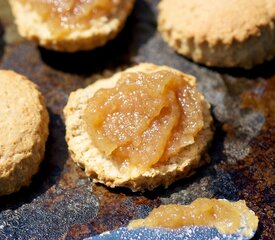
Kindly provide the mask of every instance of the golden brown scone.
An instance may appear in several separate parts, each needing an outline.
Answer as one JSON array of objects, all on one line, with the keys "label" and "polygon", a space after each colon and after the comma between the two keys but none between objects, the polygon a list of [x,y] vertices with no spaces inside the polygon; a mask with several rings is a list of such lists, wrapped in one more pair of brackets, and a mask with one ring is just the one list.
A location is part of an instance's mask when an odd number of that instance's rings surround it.
[{"label": "golden brown scone", "polygon": [[[207,148],[209,142],[212,138],[213,134],[211,127],[212,119],[209,109],[209,105],[204,99],[202,95],[200,95],[203,107],[203,118],[204,126],[202,130],[196,135],[194,144],[188,146],[181,150],[179,154],[171,158],[164,164],[156,164],[148,170],[142,172],[137,169],[131,171],[121,172],[109,156],[106,156],[95,147],[92,140],[87,131],[84,114],[90,98],[100,89],[105,88],[113,88],[124,72],[120,72],[108,79],[100,80],[84,89],[80,89],[70,95],[67,105],[64,110],[66,127],[66,138],[71,156],[75,162],[85,169],[86,174],[94,179],[94,181],[102,183],[110,187],[123,186],[129,187],[134,191],[149,189],[150,190],[160,185],[167,187],[172,183],[177,180],[192,174],[194,169],[202,165],[206,162],[206,158],[200,158]],[[126,72],[137,72],[152,73],[161,70],[167,70],[184,77],[188,81],[190,85],[194,86],[195,82],[195,78],[182,73],[174,69],[163,66],[158,66],[144,63],[126,70]]]},{"label": "golden brown scone", "polygon": [[48,125],[49,119],[44,100],[36,85],[31,82],[27,78],[12,71],[0,70],[0,196],[10,194],[17,191],[22,187],[30,184],[32,176],[38,171],[40,163],[44,157],[45,145],[48,135]]},{"label": "golden brown scone", "polygon": [[[88,27],[78,28],[73,27],[68,31],[62,26],[60,31],[59,27],[50,27],[51,15],[42,16],[44,13],[39,12],[39,10],[33,8],[31,4],[32,1],[26,0],[9,0],[15,19],[20,34],[29,40],[33,41],[46,48],[63,52],[74,52],[84,50],[90,50],[103,45],[108,41],[116,37],[123,27],[129,14],[130,14],[134,4],[134,0],[115,0],[116,4],[114,8],[107,16],[101,16],[90,21]],[[72,12],[82,11],[80,7],[75,11],[73,7],[70,11]],[[63,2],[59,0],[61,7],[64,4],[70,4],[67,2]],[[76,4],[82,4],[78,0]],[[37,1],[35,1],[37,5]],[[86,4],[84,0],[84,4]]]},{"label": "golden brown scone", "polygon": [[161,33],[166,42],[179,53],[191,59],[196,62],[204,64],[208,66],[225,67],[233,67],[250,68],[267,60],[269,60],[275,56],[275,0],[207,0],[162,0],[159,5],[158,29]]}]

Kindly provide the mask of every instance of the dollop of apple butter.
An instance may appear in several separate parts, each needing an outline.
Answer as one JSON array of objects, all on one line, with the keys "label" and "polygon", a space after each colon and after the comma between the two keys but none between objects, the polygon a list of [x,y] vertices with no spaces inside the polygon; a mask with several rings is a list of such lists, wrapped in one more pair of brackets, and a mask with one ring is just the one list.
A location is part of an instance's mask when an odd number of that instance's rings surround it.
[{"label": "dollop of apple butter", "polygon": [[85,29],[90,28],[91,24],[93,20],[98,18],[104,16],[108,17],[120,4],[121,0],[18,0],[23,3],[28,5],[39,14],[40,17],[50,26],[50,30],[54,33],[59,34],[64,34],[71,30],[76,29]]},{"label": "dollop of apple butter", "polygon": [[202,198],[198,198],[191,205],[178,205],[174,204],[166,205],[162,205],[158,208],[152,210],[146,219],[140,219],[131,221],[129,225],[130,228],[148,227],[179,228],[185,226],[202,226],[215,227],[221,234],[233,234],[241,231],[241,234],[248,236],[253,236],[253,232],[256,231],[258,224],[258,219],[254,212],[252,211],[246,206],[245,201],[241,200],[237,202],[231,202],[224,200]]},{"label": "dollop of apple butter", "polygon": [[84,116],[88,132],[94,145],[106,156],[111,158],[119,166],[123,166],[124,168],[135,167],[141,170],[146,170],[155,164],[166,161],[180,152],[182,148],[194,143],[194,139],[197,134],[204,126],[202,110],[202,96],[185,75],[178,74],[172,71],[164,70],[159,70],[148,73],[142,72],[124,72],[114,88],[104,89],[98,90],[90,100],[86,109]]}]

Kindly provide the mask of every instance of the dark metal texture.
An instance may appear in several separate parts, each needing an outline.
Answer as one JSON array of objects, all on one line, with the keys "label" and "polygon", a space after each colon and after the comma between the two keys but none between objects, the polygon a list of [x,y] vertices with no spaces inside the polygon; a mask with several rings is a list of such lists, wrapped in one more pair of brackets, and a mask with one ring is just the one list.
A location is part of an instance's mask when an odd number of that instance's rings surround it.
[{"label": "dark metal texture", "polygon": [[[156,1],[137,0],[134,11],[121,34],[105,46],[94,51],[71,54],[62,54],[39,48],[34,44],[21,39],[16,33],[6,0],[0,0],[0,63],[2,69],[12,69],[27,76],[34,82],[38,84],[45,97],[50,115],[50,134],[47,146],[45,159],[38,174],[34,177],[31,186],[23,189],[18,193],[0,198],[0,239],[80,239],[91,236],[127,225],[130,219],[144,217],[152,208],[164,203],[188,203],[199,197],[208,197],[225,198],[231,200],[245,199],[249,207],[255,211],[260,220],[260,224],[255,239],[274,239],[274,188],[275,104],[275,61],[268,62],[249,71],[234,69],[211,69],[196,64],[175,53],[162,39],[156,29]],[[198,170],[196,174],[190,178],[176,182],[167,189],[159,188],[151,192],[133,193],[126,189],[108,189],[101,185],[93,185],[81,170],[74,164],[69,156],[64,136],[65,132],[64,120],[62,111],[70,92],[90,84],[103,75],[107,76],[118,69],[127,67],[140,62],[149,62],[171,66],[198,77],[198,86],[211,104],[215,123],[216,131],[213,143],[209,153],[212,163]]]},{"label": "dark metal texture", "polygon": [[89,238],[84,240],[136,240],[138,239],[147,240],[192,240],[196,239],[205,240],[215,239],[220,240],[246,240],[251,239],[239,234],[222,234],[217,231],[217,229],[213,228],[202,227],[195,226],[187,227],[177,229],[172,229],[174,230],[169,229],[157,228],[144,228],[130,229],[126,227],[123,227],[116,230]]}]

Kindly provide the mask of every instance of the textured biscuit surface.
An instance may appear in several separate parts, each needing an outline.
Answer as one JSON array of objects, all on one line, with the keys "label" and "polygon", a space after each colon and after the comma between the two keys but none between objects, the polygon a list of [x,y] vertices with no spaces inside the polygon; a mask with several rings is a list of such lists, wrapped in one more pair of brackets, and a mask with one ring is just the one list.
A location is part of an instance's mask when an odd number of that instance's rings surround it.
[{"label": "textured biscuit surface", "polygon": [[255,65],[263,62],[275,56],[275,0],[219,0],[221,1],[211,0],[207,1],[201,0],[162,0],[159,6],[158,28],[167,42],[180,53],[195,61],[209,66],[226,67],[237,67],[250,68]]},{"label": "textured biscuit surface", "polygon": [[12,71],[0,70],[0,196],[9,194],[17,191],[23,186],[29,185],[32,176],[38,171],[39,165],[44,156],[45,144],[48,134],[48,113],[45,106],[44,100],[36,85],[24,77]]},{"label": "textured biscuit surface", "polygon": [[[84,89],[80,89],[70,95],[67,105],[64,110],[66,121],[66,138],[72,158],[77,163],[84,168],[87,175],[93,178],[94,182],[99,182],[111,187],[122,186],[128,187],[135,191],[147,189],[152,189],[160,185],[168,186],[175,181],[179,179],[193,174],[193,169],[200,166],[206,162],[206,158],[200,158],[205,151],[209,142],[212,138],[213,134],[211,127],[212,119],[209,109],[209,105],[201,95],[203,107],[204,127],[195,138],[195,143],[183,149],[178,156],[171,158],[164,164],[155,165],[148,170],[142,173],[121,173],[113,163],[111,159],[103,155],[94,145],[85,128],[85,124],[83,116],[89,100],[95,93],[98,90],[102,88],[112,88],[120,78],[121,72],[108,79],[100,80]],[[176,70],[166,67],[160,67],[150,64],[142,64],[125,70],[130,72],[142,71],[148,73],[158,70],[167,70],[172,71],[177,74],[184,74]],[[185,75],[191,85],[195,85],[195,79],[189,76]]]},{"label": "textured biscuit surface", "polygon": [[119,5],[109,18],[103,17],[94,20],[90,28],[79,30],[76,29],[71,31],[63,36],[54,35],[51,31],[48,24],[49,19],[43,19],[38,12],[34,11],[28,3],[24,4],[17,0],[9,0],[16,23],[17,24],[19,33],[24,37],[39,44],[44,47],[52,50],[64,52],[74,52],[82,50],[90,50],[103,45],[108,41],[116,37],[123,27],[129,14],[130,14],[134,4],[134,0],[121,0]]}]

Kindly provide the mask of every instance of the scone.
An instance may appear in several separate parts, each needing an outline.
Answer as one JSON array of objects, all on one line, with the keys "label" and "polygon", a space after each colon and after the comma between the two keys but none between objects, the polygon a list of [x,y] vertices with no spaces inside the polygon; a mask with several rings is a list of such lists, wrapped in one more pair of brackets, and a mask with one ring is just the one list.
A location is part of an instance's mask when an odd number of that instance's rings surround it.
[{"label": "scone", "polygon": [[10,194],[17,191],[22,187],[30,184],[32,176],[38,172],[39,166],[43,158],[45,149],[45,145],[48,135],[48,124],[49,120],[48,115],[43,98],[36,85],[23,76],[11,71],[0,70],[0,196]]},{"label": "scone", "polygon": [[192,174],[194,169],[202,165],[207,161],[207,157],[201,157],[206,150],[213,135],[211,127],[212,119],[209,109],[209,105],[195,86],[195,78],[168,67],[149,64],[144,63],[121,72],[108,79],[100,80],[84,89],[71,93],[67,105],[64,110],[66,129],[66,138],[71,156],[74,161],[84,168],[87,175],[93,178],[94,182],[99,182],[111,187],[121,186],[128,187],[134,191],[149,189],[150,190],[160,185],[167,187],[175,181]]},{"label": "scone", "polygon": [[267,60],[269,60],[275,56],[275,0],[207,0],[162,0],[159,5],[158,29],[161,33],[166,42],[179,53],[191,59],[196,62],[209,66],[222,67],[239,67],[248,69]]},{"label": "scone", "polygon": [[90,50],[103,45],[109,40],[113,39],[120,31],[123,27],[128,16],[133,8],[134,0],[92,0],[76,1],[68,0],[64,1],[60,0],[54,1],[32,0],[10,0],[10,4],[12,9],[19,32],[22,36],[46,48],[58,51],[67,52],[74,52],[82,50]]}]

